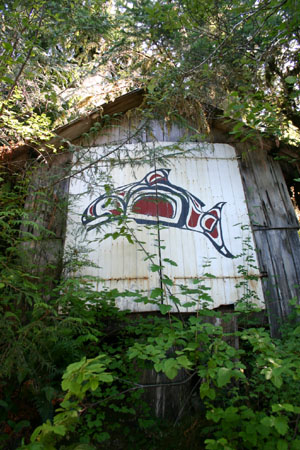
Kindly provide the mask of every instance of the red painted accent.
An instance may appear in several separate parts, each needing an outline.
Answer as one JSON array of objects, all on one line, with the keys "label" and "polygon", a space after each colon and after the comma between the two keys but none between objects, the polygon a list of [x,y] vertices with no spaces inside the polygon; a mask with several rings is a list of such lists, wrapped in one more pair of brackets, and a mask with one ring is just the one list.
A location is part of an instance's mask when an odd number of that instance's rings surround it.
[{"label": "red painted accent", "polygon": [[150,182],[156,178],[161,178],[162,176],[158,174],[153,174],[150,178],[149,182],[150,180]]},{"label": "red painted accent", "polygon": [[121,192],[120,194],[119,192],[119,195],[124,196],[125,194],[125,192]]},{"label": "red painted accent", "polygon": [[116,209],[108,211],[113,215],[116,216],[121,214],[121,211]]},{"label": "red painted accent", "polygon": [[[113,210],[108,211],[112,214],[116,216],[120,215],[121,213],[122,212],[118,209],[111,209]],[[114,205],[111,205],[117,207],[115,208],[120,208],[120,203],[118,201],[114,201]]]},{"label": "red painted accent", "polygon": [[164,177],[158,174],[155,174],[150,177],[149,184],[152,185],[159,181],[166,181],[168,180]]},{"label": "red painted accent", "polygon": [[[205,222],[205,227],[209,230],[211,230],[216,223],[216,220],[212,218],[208,218]],[[216,239],[219,235],[217,228],[217,226],[215,226],[215,227],[212,231],[208,231],[212,238]],[[211,214],[215,216],[214,212],[217,212],[215,211],[210,211],[210,215]]]},{"label": "red painted accent", "polygon": [[189,219],[188,226],[193,228],[197,226],[198,222],[198,217],[199,219],[200,214],[196,213],[193,209],[191,215]]},{"label": "red painted accent", "polygon": [[210,231],[210,235],[215,239],[219,236],[218,232],[217,227],[211,232]]},{"label": "red painted accent", "polygon": [[208,213],[216,217],[217,219],[219,217],[218,212],[219,211],[213,210],[207,212],[210,212]]},{"label": "red painted accent", "polygon": [[211,229],[213,224],[216,222],[215,219],[211,218],[209,218],[205,221],[205,225],[208,230],[210,230]]},{"label": "red painted accent", "polygon": [[94,215],[93,212],[93,206],[91,206],[89,210],[90,214],[93,215]]},{"label": "red painted accent", "polygon": [[173,208],[171,204],[167,201],[163,199],[158,199],[155,197],[144,197],[136,202],[133,206],[132,210],[134,213],[153,216],[159,216],[163,217],[172,218],[173,216]]}]

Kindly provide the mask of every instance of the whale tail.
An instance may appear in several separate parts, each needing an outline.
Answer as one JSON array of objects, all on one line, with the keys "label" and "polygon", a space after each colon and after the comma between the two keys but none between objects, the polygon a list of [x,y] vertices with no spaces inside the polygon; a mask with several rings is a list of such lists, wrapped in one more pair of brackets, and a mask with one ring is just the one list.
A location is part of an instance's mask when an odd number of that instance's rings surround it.
[{"label": "whale tail", "polygon": [[222,221],[222,209],[226,202],[219,202],[207,212],[204,212],[201,218],[200,223],[201,232],[210,240],[219,253],[228,258],[233,258],[234,256],[227,248],[224,242],[221,223]]}]

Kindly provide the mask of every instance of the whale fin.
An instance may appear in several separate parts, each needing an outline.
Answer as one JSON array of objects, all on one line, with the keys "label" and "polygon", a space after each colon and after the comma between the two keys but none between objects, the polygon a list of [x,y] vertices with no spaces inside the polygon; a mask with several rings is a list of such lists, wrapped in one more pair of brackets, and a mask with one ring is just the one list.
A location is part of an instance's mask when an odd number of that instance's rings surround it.
[{"label": "whale fin", "polygon": [[200,225],[201,231],[212,243],[217,250],[224,256],[229,258],[233,258],[234,256],[227,248],[224,242],[221,223],[222,219],[222,209],[226,202],[219,202],[213,207],[208,211],[203,214],[200,220]]}]

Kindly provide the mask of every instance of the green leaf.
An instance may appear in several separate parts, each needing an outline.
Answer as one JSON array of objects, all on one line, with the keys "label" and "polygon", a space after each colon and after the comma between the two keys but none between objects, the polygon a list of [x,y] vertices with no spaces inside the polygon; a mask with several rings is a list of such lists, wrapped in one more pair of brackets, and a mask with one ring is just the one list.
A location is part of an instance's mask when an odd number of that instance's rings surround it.
[{"label": "green leaf", "polygon": [[274,426],[278,432],[279,434],[284,435],[287,433],[288,429],[288,419],[284,416],[274,417]]},{"label": "green leaf", "polygon": [[13,49],[12,45],[8,42],[3,42],[2,45],[4,49],[5,47],[5,50],[12,51]]},{"label": "green leaf", "polygon": [[205,382],[201,384],[200,389],[200,395],[203,400],[206,396],[207,397],[212,400],[214,400],[216,396],[216,394],[215,389],[211,388],[210,389],[209,383]]},{"label": "green leaf", "polygon": [[268,428],[271,428],[274,424],[274,418],[273,416],[269,417],[268,416],[264,417],[261,421],[261,424]]},{"label": "green leaf", "polygon": [[295,76],[289,76],[285,78],[286,83],[291,84],[293,84],[297,82],[297,77]]},{"label": "green leaf", "polygon": [[183,304],[182,307],[189,308],[189,307],[193,307],[194,306],[196,302],[187,302]]},{"label": "green leaf", "polygon": [[85,363],[86,361],[86,357],[85,357],[80,360],[80,361],[70,364],[67,368],[66,372],[63,376],[63,378],[65,378],[71,373],[76,371],[82,367]]},{"label": "green leaf", "polygon": [[162,269],[162,266],[154,264],[151,264],[150,268],[151,272],[157,272]]},{"label": "green leaf", "polygon": [[151,291],[150,298],[154,299],[158,297],[161,297],[162,293],[163,295],[163,290],[160,288],[155,288]]},{"label": "green leaf", "polygon": [[178,370],[177,362],[173,358],[169,358],[171,359],[167,359],[164,363],[164,367],[163,370],[167,377],[172,380],[173,379],[177,376]]},{"label": "green leaf", "polygon": [[279,439],[277,442],[277,450],[288,450],[288,442],[282,439]]},{"label": "green leaf", "polygon": [[187,369],[191,368],[192,363],[191,362],[187,357],[186,355],[181,355],[183,356],[180,356],[176,358],[179,364],[183,367]]},{"label": "green leaf", "polygon": [[169,277],[165,276],[164,276],[161,281],[162,281],[162,283],[169,286],[173,286],[174,283],[173,282]]},{"label": "green leaf", "polygon": [[160,304],[159,307],[160,311],[163,315],[168,313],[170,310],[171,312],[172,306],[163,304]]},{"label": "green leaf", "polygon": [[102,373],[101,375],[100,373],[99,380],[104,382],[109,383],[113,382],[113,376],[111,374],[107,373]]},{"label": "green leaf", "polygon": [[92,391],[94,391],[98,388],[99,384],[98,380],[94,379],[90,381],[90,386]]},{"label": "green leaf", "polygon": [[278,375],[274,374],[271,378],[271,380],[275,387],[280,388],[282,385],[282,377]]},{"label": "green leaf", "polygon": [[177,263],[174,261],[168,258],[165,258],[162,260],[168,263],[173,266],[177,266]]},{"label": "green leaf", "polygon": [[290,412],[294,412],[295,408],[294,409],[294,405],[286,403],[282,404],[278,404],[272,405],[272,411],[275,412],[281,411],[284,410]]},{"label": "green leaf", "polygon": [[2,76],[1,79],[3,81],[9,84],[13,84],[14,82],[15,81],[11,78],[6,76]]},{"label": "green leaf", "polygon": [[232,370],[224,367],[223,367],[218,370],[217,379],[217,383],[218,387],[222,387],[229,383],[232,375]]},{"label": "green leaf", "polygon": [[66,433],[66,427],[63,425],[54,425],[52,429],[53,432],[58,435],[64,436]]}]

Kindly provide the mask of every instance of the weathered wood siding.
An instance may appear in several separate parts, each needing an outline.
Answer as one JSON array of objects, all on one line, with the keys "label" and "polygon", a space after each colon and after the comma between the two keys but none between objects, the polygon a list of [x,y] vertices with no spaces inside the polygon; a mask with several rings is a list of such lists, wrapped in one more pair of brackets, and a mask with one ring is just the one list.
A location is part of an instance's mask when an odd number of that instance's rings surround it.
[{"label": "weathered wood siding", "polygon": [[299,304],[300,298],[300,242],[298,232],[299,226],[279,163],[258,146],[257,148],[248,150],[246,145],[239,144],[237,147],[240,154],[240,168],[252,226],[255,238],[260,269],[265,275],[263,279],[263,287],[273,335],[278,335],[278,326],[291,311],[291,306],[289,302],[292,298],[296,298]]},{"label": "weathered wood siding", "polygon": [[33,172],[28,195],[24,207],[26,214],[25,218],[21,227],[21,231],[26,239],[27,232],[37,240],[31,239],[23,243],[24,255],[24,266],[30,271],[41,278],[50,287],[60,279],[62,268],[67,212],[67,206],[69,191],[69,183],[67,163],[71,160],[71,155],[61,155],[56,157],[56,160],[51,167],[43,166],[42,167],[36,166]]}]

